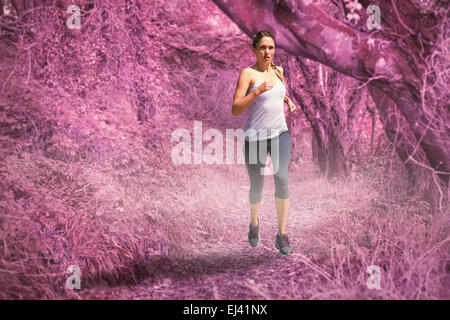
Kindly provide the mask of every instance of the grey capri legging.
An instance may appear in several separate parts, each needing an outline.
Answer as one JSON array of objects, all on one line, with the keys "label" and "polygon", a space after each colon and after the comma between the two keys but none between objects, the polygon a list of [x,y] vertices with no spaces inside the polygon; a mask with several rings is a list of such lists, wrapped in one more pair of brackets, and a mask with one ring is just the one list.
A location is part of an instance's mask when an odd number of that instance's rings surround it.
[{"label": "grey capri legging", "polygon": [[273,167],[275,190],[275,197],[284,199],[289,198],[288,177],[288,171],[291,155],[291,137],[288,129],[276,137],[271,139],[256,141],[250,141],[245,140],[244,145],[244,153],[246,165],[250,180],[250,184],[249,199],[251,204],[255,204],[260,202],[262,197],[262,192],[264,181],[264,171],[268,153],[270,153]]}]

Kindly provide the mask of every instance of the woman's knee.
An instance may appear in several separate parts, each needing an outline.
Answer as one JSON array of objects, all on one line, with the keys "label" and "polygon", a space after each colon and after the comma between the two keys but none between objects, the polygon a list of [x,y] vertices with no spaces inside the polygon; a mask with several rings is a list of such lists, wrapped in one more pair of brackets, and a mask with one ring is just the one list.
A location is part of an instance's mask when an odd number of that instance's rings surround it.
[{"label": "woman's knee", "polygon": [[250,203],[254,204],[260,202],[262,197],[262,193],[264,182],[263,178],[265,177],[263,176],[258,176],[257,180],[256,178],[251,179],[250,185],[249,196]]},{"label": "woman's knee", "polygon": [[289,191],[288,176],[289,175],[286,174],[282,175],[276,175],[274,176],[275,184],[275,196],[279,198],[288,198],[289,196]]},{"label": "woman's knee", "polygon": [[262,198],[262,192],[255,192],[252,190],[250,190],[249,196],[249,200],[251,204],[255,204],[261,202]]},{"label": "woman's knee", "polygon": [[287,170],[279,170],[274,176],[275,183],[282,184],[287,184],[288,182],[288,174]]},{"label": "woman's knee", "polygon": [[289,198],[290,194],[289,192],[289,188],[288,184],[279,184],[281,185],[276,185],[275,190],[275,197],[284,199]]}]

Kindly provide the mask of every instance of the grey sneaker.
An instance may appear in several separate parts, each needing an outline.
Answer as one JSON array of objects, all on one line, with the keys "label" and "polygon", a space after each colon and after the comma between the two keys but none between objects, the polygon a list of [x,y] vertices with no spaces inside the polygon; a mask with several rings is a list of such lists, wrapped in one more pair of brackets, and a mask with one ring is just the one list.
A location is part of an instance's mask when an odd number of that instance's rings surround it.
[{"label": "grey sneaker", "polygon": [[293,254],[293,250],[289,243],[289,240],[287,234],[283,234],[277,233],[275,244],[275,246],[279,251],[281,256],[285,256],[287,255],[289,256]]},{"label": "grey sneaker", "polygon": [[250,222],[250,227],[248,235],[248,239],[250,243],[253,247],[256,247],[259,243],[260,239],[259,230],[260,223],[259,218],[258,216],[258,225],[255,227],[254,228]]}]

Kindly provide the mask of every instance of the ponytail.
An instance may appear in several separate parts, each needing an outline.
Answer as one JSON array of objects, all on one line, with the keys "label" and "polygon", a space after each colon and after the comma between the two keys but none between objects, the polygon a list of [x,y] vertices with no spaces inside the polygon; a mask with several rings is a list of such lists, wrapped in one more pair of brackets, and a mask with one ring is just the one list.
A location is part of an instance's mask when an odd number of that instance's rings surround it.
[{"label": "ponytail", "polygon": [[277,66],[272,62],[271,61],[271,66],[274,70],[276,74],[283,82],[285,86],[286,87],[287,87],[286,82],[283,75],[278,67],[279,66]]}]

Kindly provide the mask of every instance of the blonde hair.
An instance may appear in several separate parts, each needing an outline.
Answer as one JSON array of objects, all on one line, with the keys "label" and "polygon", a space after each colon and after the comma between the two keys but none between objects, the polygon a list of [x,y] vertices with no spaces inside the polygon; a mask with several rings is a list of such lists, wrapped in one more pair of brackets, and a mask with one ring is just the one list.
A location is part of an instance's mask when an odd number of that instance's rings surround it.
[{"label": "blonde hair", "polygon": [[274,70],[277,75],[283,82],[286,88],[286,82],[282,73],[281,72],[281,71],[278,66],[276,66],[272,61],[271,63],[271,67],[275,69]]}]

